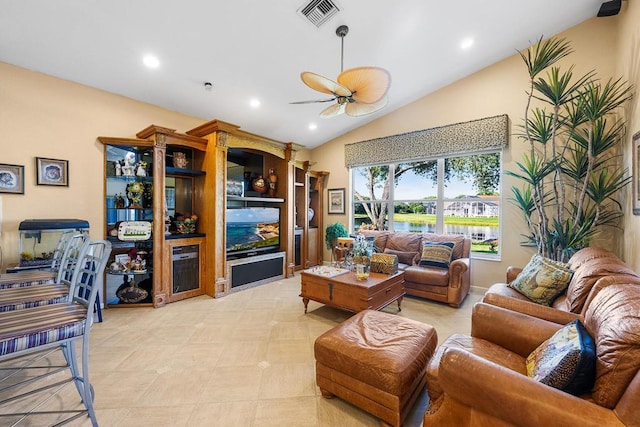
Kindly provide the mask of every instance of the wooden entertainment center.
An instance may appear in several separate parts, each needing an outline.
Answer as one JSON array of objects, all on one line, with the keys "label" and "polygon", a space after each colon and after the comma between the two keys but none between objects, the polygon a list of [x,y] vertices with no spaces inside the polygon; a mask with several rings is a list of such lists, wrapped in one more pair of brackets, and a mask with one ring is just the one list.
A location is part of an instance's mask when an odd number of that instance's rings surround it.
[{"label": "wooden entertainment center", "polygon": [[[105,234],[116,246],[110,265],[115,261],[115,256],[130,253],[132,248],[149,254],[149,266],[140,277],[133,273],[108,270],[106,274],[111,281],[108,306],[127,306],[152,305],[156,307],[188,297],[205,294],[217,298],[232,291],[291,276],[295,271],[322,263],[322,219],[324,211],[323,197],[326,172],[311,170],[309,162],[296,161],[295,154],[302,147],[292,143],[283,143],[243,131],[238,126],[216,120],[212,120],[184,133],[153,125],[137,133],[135,138],[121,137],[97,137],[105,148]],[[277,207],[279,211],[279,242],[265,252],[227,253],[227,208]],[[116,299],[113,282],[123,275],[130,275],[132,280],[146,278],[150,295],[144,302],[132,303]],[[152,225],[152,237],[146,242],[121,242],[113,233],[121,221],[149,221]],[[139,182],[146,190],[144,206],[116,206],[113,201],[121,195],[117,192],[130,182]],[[182,234],[174,230],[168,235],[165,229],[166,210],[174,214],[196,214],[195,233]],[[176,286],[176,259],[197,258],[192,265],[199,271],[191,279],[197,283]],[[119,158],[128,154],[147,167],[145,176],[121,176],[121,171],[114,170]],[[259,193],[250,188],[252,181],[261,176],[272,191]],[[174,157],[186,157],[186,167],[173,167]],[[186,254],[181,254],[182,246],[187,246]]]}]

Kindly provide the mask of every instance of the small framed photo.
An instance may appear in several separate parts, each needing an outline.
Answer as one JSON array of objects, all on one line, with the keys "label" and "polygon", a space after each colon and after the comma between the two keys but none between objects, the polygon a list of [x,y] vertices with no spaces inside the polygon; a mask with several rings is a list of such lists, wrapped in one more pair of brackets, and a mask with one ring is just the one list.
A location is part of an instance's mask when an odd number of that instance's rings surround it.
[{"label": "small framed photo", "polygon": [[343,187],[338,189],[328,189],[328,198],[329,202],[328,213],[331,214],[345,214],[345,190]]},{"label": "small framed photo", "polygon": [[63,160],[53,159],[36,157],[37,185],[64,186],[69,186],[68,177],[68,160]]},{"label": "small framed photo", "polygon": [[7,164],[0,164],[0,193],[24,194],[24,166]]},{"label": "small framed photo", "polygon": [[640,132],[633,135],[632,142],[632,156],[633,164],[632,177],[633,199],[633,215],[640,215],[640,146]]}]

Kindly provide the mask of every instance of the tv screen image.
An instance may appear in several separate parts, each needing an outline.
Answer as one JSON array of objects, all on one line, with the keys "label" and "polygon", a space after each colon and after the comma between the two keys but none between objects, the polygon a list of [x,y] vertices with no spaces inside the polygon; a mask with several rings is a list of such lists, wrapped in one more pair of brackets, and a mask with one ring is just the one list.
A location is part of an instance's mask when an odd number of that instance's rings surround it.
[{"label": "tv screen image", "polygon": [[226,247],[227,253],[233,253],[237,254],[278,249],[280,245],[279,233],[280,217],[280,209],[276,207],[245,207],[243,208],[228,208],[226,212],[226,226],[227,238]]}]

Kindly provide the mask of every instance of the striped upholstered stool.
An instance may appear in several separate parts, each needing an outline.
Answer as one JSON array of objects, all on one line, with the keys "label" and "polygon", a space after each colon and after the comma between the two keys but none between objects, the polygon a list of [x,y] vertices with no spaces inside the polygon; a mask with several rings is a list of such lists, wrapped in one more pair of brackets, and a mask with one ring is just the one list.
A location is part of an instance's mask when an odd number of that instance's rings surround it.
[{"label": "striped upholstered stool", "polygon": [[[17,310],[70,301],[71,281],[77,265],[77,259],[82,250],[84,245],[88,245],[87,234],[82,233],[72,236],[68,243],[54,279],[49,279],[50,284],[42,284],[47,276],[51,277],[52,272],[45,271],[25,272],[5,275],[9,276],[22,276],[24,281],[15,280],[10,287],[0,288],[0,312]],[[102,322],[101,308],[96,303],[96,308],[100,322]],[[4,278],[6,284],[12,277],[0,277],[0,286]]]},{"label": "striped upholstered stool", "polygon": [[0,312],[19,310],[64,302],[69,300],[69,294],[70,286],[63,284],[49,284],[43,285],[19,288],[0,289]]},{"label": "striped upholstered stool", "polygon": [[[98,286],[111,250],[111,243],[103,240],[84,245],[80,253],[68,293],[69,301],[10,311],[0,312],[0,372],[10,372],[18,370],[34,368],[41,372],[43,366],[31,366],[20,356],[27,356],[42,351],[61,350],[66,363],[62,368],[69,368],[71,375],[66,381],[49,381],[49,377],[60,373],[61,369],[50,369],[39,375],[17,375],[22,380],[14,384],[5,385],[4,378],[0,378],[0,396],[11,396],[0,401],[0,423],[10,417],[59,413],[70,417],[60,422],[62,424],[87,414],[93,426],[98,425],[93,406],[94,393],[89,380],[88,360],[89,346],[89,334],[93,321],[93,309],[98,293]],[[73,382],[86,409],[37,412],[39,406],[51,398],[45,396],[40,402],[36,399],[49,390],[58,387],[64,382]],[[82,339],[82,369],[78,369],[78,360],[75,343],[75,339]],[[22,409],[19,413],[9,413],[16,401],[21,404],[14,407]],[[42,386],[34,388],[30,385],[42,379],[46,380]],[[32,409],[25,412],[22,405],[32,405]],[[27,358],[32,364],[40,358]],[[22,291],[29,288],[22,288],[15,291]],[[21,391],[26,386],[27,392]]]},{"label": "striped upholstered stool", "polygon": [[50,270],[44,271],[27,271],[16,273],[10,273],[0,274],[0,290],[5,289],[28,287],[44,284],[50,284],[54,283],[57,277],[58,273]]},{"label": "striped upholstered stool", "polygon": [[66,304],[58,304],[8,312],[0,313],[0,356],[5,356],[13,353],[17,353],[37,347],[44,348],[51,344],[58,344],[64,340],[83,335],[87,312],[86,308],[79,304],[68,303]]}]

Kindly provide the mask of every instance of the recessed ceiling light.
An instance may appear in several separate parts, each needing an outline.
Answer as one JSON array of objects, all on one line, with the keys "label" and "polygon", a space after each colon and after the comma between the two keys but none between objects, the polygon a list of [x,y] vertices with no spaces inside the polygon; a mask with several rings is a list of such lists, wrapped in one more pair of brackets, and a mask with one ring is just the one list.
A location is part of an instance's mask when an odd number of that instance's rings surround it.
[{"label": "recessed ceiling light", "polygon": [[143,62],[147,67],[152,68],[158,68],[158,67],[160,63],[157,57],[156,57],[152,55],[147,55],[143,57]]},{"label": "recessed ceiling light", "polygon": [[258,108],[261,104],[259,100],[255,98],[254,98],[250,100],[250,106],[253,108]]},{"label": "recessed ceiling light", "polygon": [[312,131],[317,129],[317,124],[315,123],[310,123],[308,127],[310,131],[311,129]]},{"label": "recessed ceiling light", "polygon": [[474,39],[469,37],[462,40],[462,41],[460,44],[461,49],[467,49],[471,47],[474,43]]}]

